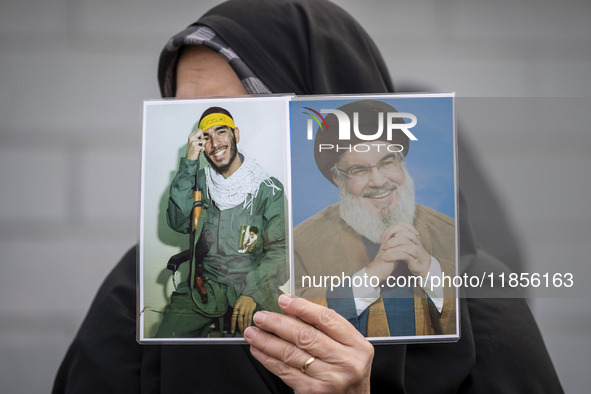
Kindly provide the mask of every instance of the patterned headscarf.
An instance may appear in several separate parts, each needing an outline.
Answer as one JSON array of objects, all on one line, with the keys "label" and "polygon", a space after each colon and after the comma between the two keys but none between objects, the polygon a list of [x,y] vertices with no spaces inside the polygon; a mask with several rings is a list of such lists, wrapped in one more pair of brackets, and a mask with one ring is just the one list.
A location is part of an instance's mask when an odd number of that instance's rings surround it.
[{"label": "patterned headscarf", "polygon": [[250,69],[222,39],[212,30],[206,26],[192,25],[174,36],[167,42],[161,54],[159,66],[159,75],[162,97],[173,97],[176,92],[176,70],[180,53],[183,46],[203,46],[215,51],[223,57],[230,65],[241,81],[246,90],[250,94],[267,94],[271,93],[269,89],[254,74]]},{"label": "patterned headscarf", "polygon": [[195,23],[169,40],[161,53],[158,73],[162,97],[174,97],[176,89],[176,68],[180,49],[187,45],[202,45],[219,53],[230,65],[242,81],[247,91],[252,94],[271,93],[322,94],[384,93],[393,92],[393,86],[385,64],[375,44],[362,27],[346,11],[326,0],[231,0],[214,7]]}]

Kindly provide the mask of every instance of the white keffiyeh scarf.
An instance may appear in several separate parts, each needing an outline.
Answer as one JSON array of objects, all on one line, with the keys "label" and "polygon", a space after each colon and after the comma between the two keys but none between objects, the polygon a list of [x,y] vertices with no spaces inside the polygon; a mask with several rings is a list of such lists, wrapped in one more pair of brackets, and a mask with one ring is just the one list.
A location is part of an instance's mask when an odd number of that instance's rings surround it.
[{"label": "white keffiyeh scarf", "polygon": [[280,190],[278,186],[274,184],[266,170],[253,159],[243,156],[243,162],[236,172],[227,178],[217,172],[212,168],[208,166],[205,169],[206,181],[207,189],[211,198],[220,210],[224,210],[236,207],[240,204],[243,204],[243,209],[250,209],[252,214],[253,204],[254,200],[262,183],[271,188],[274,196],[275,189]]}]

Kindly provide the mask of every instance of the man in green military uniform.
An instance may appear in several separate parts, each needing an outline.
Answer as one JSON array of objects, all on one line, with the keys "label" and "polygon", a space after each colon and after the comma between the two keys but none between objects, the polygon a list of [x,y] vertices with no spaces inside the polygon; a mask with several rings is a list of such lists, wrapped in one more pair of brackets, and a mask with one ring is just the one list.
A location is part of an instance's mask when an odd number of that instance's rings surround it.
[{"label": "man in green military uniform", "polygon": [[[167,214],[167,220],[170,227],[178,232],[187,233],[192,231],[190,218],[193,205],[193,190],[199,157],[202,151],[210,165],[199,171],[199,185],[203,193],[204,208],[200,218],[202,227],[197,244],[197,254],[201,254],[204,280],[208,295],[206,302],[198,296],[189,281],[181,283],[171,297],[171,303],[165,308],[163,320],[157,333],[157,337],[203,337],[225,335],[223,323],[217,324],[216,333],[211,333],[214,323],[225,321],[230,323],[229,335],[239,335],[251,324],[254,312],[258,310],[279,311],[277,304],[278,288],[286,279],[286,257],[283,185],[255,161],[238,152],[237,145],[240,139],[240,133],[229,111],[219,107],[213,107],[206,110],[193,128],[188,140],[186,157],[181,159],[178,172],[171,185]],[[252,233],[256,235],[256,242],[244,248]]]}]

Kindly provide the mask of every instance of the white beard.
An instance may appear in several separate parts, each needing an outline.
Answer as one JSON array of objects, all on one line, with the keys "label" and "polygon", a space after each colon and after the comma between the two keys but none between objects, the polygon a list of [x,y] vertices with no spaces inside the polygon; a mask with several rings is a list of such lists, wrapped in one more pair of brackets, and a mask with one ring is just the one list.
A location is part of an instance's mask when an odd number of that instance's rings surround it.
[{"label": "white beard", "polygon": [[386,207],[382,208],[378,214],[375,213],[367,207],[364,197],[355,197],[348,193],[344,187],[339,187],[340,202],[339,207],[340,217],[359,234],[374,243],[379,244],[383,233],[388,228],[394,224],[400,222],[405,222],[412,225],[414,220],[415,206],[414,182],[406,171],[405,180],[402,186],[397,185],[398,193],[398,199],[395,208]]}]

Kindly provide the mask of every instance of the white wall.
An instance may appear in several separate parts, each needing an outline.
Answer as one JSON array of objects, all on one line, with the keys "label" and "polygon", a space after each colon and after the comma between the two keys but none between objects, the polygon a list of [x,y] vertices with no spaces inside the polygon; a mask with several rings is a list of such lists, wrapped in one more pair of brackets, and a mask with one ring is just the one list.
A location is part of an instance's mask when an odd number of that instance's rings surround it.
[{"label": "white wall", "polygon": [[[102,279],[120,257],[137,239],[138,217],[141,114],[142,99],[157,98],[156,60],[164,41],[217,2],[178,0],[167,1],[0,0],[0,221],[0,379],[4,393],[48,392],[53,376]],[[585,280],[590,280],[588,264],[591,213],[586,204],[591,185],[587,169],[591,169],[591,132],[584,116],[591,107],[591,4],[584,0],[547,1],[519,0],[479,1],[459,0],[367,1],[339,0],[371,33],[383,52],[397,86],[421,86],[434,90],[456,91],[463,104],[458,109],[459,120],[518,231],[530,271],[577,271],[576,294],[584,298],[534,299],[532,304],[566,392],[585,392],[591,381],[586,370],[591,361],[591,311]],[[488,108],[505,109],[514,123],[499,128]],[[506,98],[545,97],[546,102]]]}]

